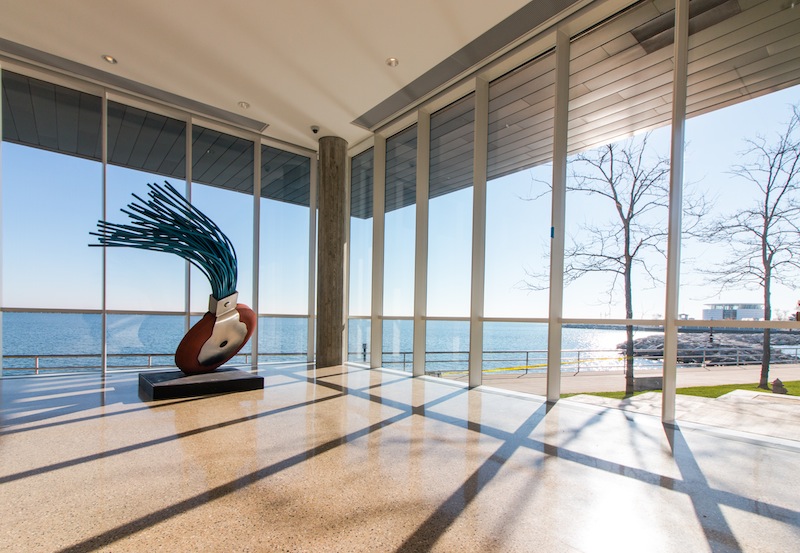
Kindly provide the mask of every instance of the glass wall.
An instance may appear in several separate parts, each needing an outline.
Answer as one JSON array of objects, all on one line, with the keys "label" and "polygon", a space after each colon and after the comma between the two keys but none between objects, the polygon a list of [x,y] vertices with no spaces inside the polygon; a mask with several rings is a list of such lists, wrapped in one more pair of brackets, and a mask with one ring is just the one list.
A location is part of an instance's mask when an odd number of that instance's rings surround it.
[{"label": "glass wall", "polygon": [[[800,343],[796,330],[786,327],[789,321],[795,319],[800,292],[796,283],[800,274],[789,261],[800,246],[793,229],[800,189],[786,179],[788,166],[778,169],[775,155],[794,115],[792,107],[800,102],[800,87],[794,87],[701,115],[687,121],[686,172],[689,183],[701,183],[708,202],[704,224],[691,235],[687,233],[682,243],[680,312],[682,320],[678,340],[678,363],[685,371],[678,370],[678,387],[690,387],[694,384],[692,369],[699,366],[712,373],[717,384],[743,384],[739,380],[745,375],[739,366],[759,367],[766,361],[766,382],[771,384],[777,377],[784,381],[787,366],[798,362]],[[779,326],[771,329],[753,328],[747,322],[767,320],[778,321]],[[690,184],[685,204],[698,194],[697,186]],[[710,129],[726,129],[722,137]],[[772,253],[762,257],[762,248]],[[749,374],[748,384],[757,384]],[[766,224],[769,233],[761,232]],[[771,163],[777,170],[770,172]]]},{"label": "glass wall", "polygon": [[[792,380],[791,366],[797,363],[800,346],[795,322],[798,306],[800,273],[794,261],[800,246],[796,225],[800,195],[800,167],[796,166],[800,150],[800,113],[800,86],[781,89],[788,82],[796,85],[800,62],[800,14],[778,1],[771,0],[749,3],[696,33],[690,45],[686,135],[684,212],[706,208],[700,225],[684,216],[679,305],[682,322],[678,336],[678,389],[695,386],[698,367],[712,383],[742,386],[756,391],[759,384],[770,390],[775,379]],[[772,321],[758,328],[752,321]]]},{"label": "glass wall", "polygon": [[102,326],[101,314],[97,313],[52,311],[33,310],[22,312],[3,312],[3,374],[8,375],[19,375],[42,374],[70,371],[96,371],[101,368]]},{"label": "glass wall", "polygon": [[305,360],[307,355],[308,315],[309,233],[311,166],[310,158],[268,146],[261,145],[260,247],[259,264],[259,361]]},{"label": "glass wall", "polygon": [[[109,248],[107,254],[107,308],[112,311],[161,312],[144,315],[131,313],[110,315],[107,322],[108,368],[120,368],[135,366],[170,365],[175,350],[185,332],[186,291],[186,262],[174,255],[130,248]],[[150,190],[148,184],[169,184],[185,195],[186,122],[116,102],[108,101],[108,116],[107,221],[127,224],[130,218],[120,211],[134,201],[133,193],[146,201]],[[174,311],[175,315],[166,315],[162,313]]]},{"label": "glass wall", "polygon": [[[798,100],[799,60],[800,13],[779,0],[745,2],[691,2],[687,138],[680,297],[681,367],[723,367],[741,363],[769,367],[769,381],[780,376],[783,362],[798,359],[792,332],[799,294],[791,253],[800,248],[795,239],[796,180],[789,179],[782,195],[760,177],[776,140],[789,129]],[[659,374],[662,363],[669,155],[673,67],[673,3],[644,0],[577,32],[570,40],[568,121],[568,176],[561,373],[597,370]],[[70,324],[70,351],[98,353],[106,339],[112,351],[133,354],[154,348],[153,336],[181,332],[186,300],[184,262],[148,252],[109,251],[107,281],[108,336],[92,330],[103,307],[102,255],[86,245],[95,221],[102,216],[101,92],[79,91],[7,72],[3,73],[3,261],[4,357],[21,343],[40,344],[29,333],[52,324],[40,317],[41,312]],[[487,377],[535,375],[544,357],[550,281],[551,191],[555,56],[545,36],[534,58],[500,76],[501,58],[478,77],[490,76],[483,367]],[[471,93],[431,115],[426,310],[426,371],[458,378],[466,368],[469,334],[475,105]],[[261,144],[260,257],[261,350],[265,353],[304,353],[308,277],[308,159]],[[415,267],[417,126],[412,126],[386,140],[383,340],[384,365],[411,369]],[[253,213],[254,143],[235,135],[195,124],[192,137],[192,200],[218,222],[234,241],[240,261],[239,286],[242,302],[252,303],[253,226],[247,214]],[[108,116],[108,218],[114,220],[133,192],[144,193],[144,182],[167,180],[184,185],[186,123],[172,117],[110,101]],[[372,198],[372,150],[352,159],[348,358],[364,362],[370,358]],[[202,276],[193,271],[189,307],[196,317],[206,310],[209,292]],[[768,191],[779,219],[759,227],[759,199]],[[765,250],[774,255],[771,266],[759,266]],[[764,251],[735,228],[763,240]],[[712,353],[734,343],[734,349],[713,360]],[[757,228],[768,228],[776,243],[758,235]],[[679,371],[679,384],[689,385],[689,371]],[[435,97],[426,109],[446,104]],[[689,345],[701,353],[690,357]]]},{"label": "glass wall", "polygon": [[[635,376],[660,375],[661,364],[638,357],[642,339],[659,332],[665,304],[666,256],[670,164],[669,149],[672,96],[673,50],[672,46],[674,17],[656,2],[641,2],[572,42],[570,52],[570,88],[569,121],[564,294],[564,317],[569,319],[564,326],[561,355],[568,367],[576,362],[577,351],[585,348],[583,356],[595,358],[593,365],[613,367],[622,373],[619,387],[633,393]],[[609,324],[582,325],[581,319],[610,319]],[[652,327],[624,323],[631,320],[653,321]]]},{"label": "glass wall", "polygon": [[[492,318],[527,319],[547,317],[549,304],[550,230],[555,55],[549,52],[491,82],[489,89],[489,126],[486,225],[485,295],[484,315]],[[542,323],[488,322],[484,324],[483,384],[514,388],[521,376],[544,375],[547,353],[547,325]],[[538,378],[534,393],[545,393],[544,378]]]},{"label": "glass wall", "polygon": [[[134,194],[147,201],[150,190],[147,185],[169,183],[182,193],[186,192],[185,176],[186,126],[185,122],[110,101],[108,107],[107,219],[112,222],[127,223],[130,217],[120,211],[135,201]],[[107,254],[108,271],[107,306],[113,310],[166,311],[185,312],[185,262],[177,256],[130,248],[109,248]]]},{"label": "glass wall", "polygon": [[466,371],[469,351],[469,324],[465,321],[433,321],[437,317],[468,318],[470,314],[471,287],[473,179],[475,103],[474,93],[431,115],[429,198],[427,300],[426,351],[426,372],[441,372],[444,366],[449,371]]},{"label": "glass wall", "polygon": [[348,346],[348,360],[365,363],[369,361],[371,348],[371,320],[372,266],[373,207],[373,150],[369,149],[353,158],[351,163],[349,249],[350,260],[349,281]]},{"label": "glass wall", "polygon": [[551,191],[555,55],[550,52],[490,83],[486,242],[485,298],[484,314],[488,317],[515,317],[520,318],[547,317],[548,307]]},{"label": "glass wall", "polygon": [[489,386],[546,396],[547,340],[547,323],[539,323],[504,321],[486,321],[484,325],[484,350],[482,363],[483,369],[482,382]]},{"label": "glass wall", "polygon": [[102,214],[101,115],[101,97],[44,82],[3,70],[3,162],[2,166],[3,248],[3,306],[82,309],[99,309],[101,305],[101,250],[87,247],[90,241],[88,233]]},{"label": "glass wall", "polygon": [[[251,141],[212,129],[194,125],[192,131],[192,184],[191,203],[212,219],[232,242],[238,262],[238,302],[252,307],[253,245],[253,223],[254,145]],[[211,287],[206,277],[196,268],[192,266],[191,279],[190,310],[196,314],[205,313],[208,309]],[[250,353],[250,342],[241,350],[241,354]],[[244,362],[244,358],[240,355],[232,361]]]},{"label": "glass wall", "polygon": [[107,320],[107,334],[108,352],[107,369],[112,370],[128,369],[132,368],[174,367],[174,353],[185,333],[185,315],[181,314],[176,315],[128,313],[109,313]]},{"label": "glass wall", "polygon": [[417,127],[413,126],[386,140],[385,236],[384,265],[384,288],[383,361],[385,365],[411,371],[412,365],[413,320],[408,320],[413,317],[414,303],[415,238],[416,232],[416,169]]},{"label": "glass wall", "polygon": [[[661,384],[665,300],[673,71],[674,13],[670,2],[640,1],[572,38],[570,43],[566,231],[561,368],[563,376],[591,371],[612,371],[619,375],[619,389],[623,391],[635,375],[644,385]],[[549,291],[551,190],[555,64],[554,51],[547,51],[490,83],[484,323],[484,379],[516,381],[508,386],[519,390],[519,376],[529,377],[528,392],[545,393],[540,371],[545,367]],[[426,371],[459,379],[466,368],[470,287],[472,129],[474,121],[470,95],[431,116]],[[727,124],[720,108],[797,82],[796,42],[798,17],[778,2],[768,0],[749,3],[690,2],[689,118],[707,113],[719,118],[697,123],[696,129],[715,134]],[[688,125],[687,180],[682,217],[685,231],[681,297],[683,328],[699,328],[719,342],[717,329],[709,331],[701,299],[713,296],[701,278],[724,252],[721,245],[697,238],[711,221],[707,194],[694,194],[693,185],[709,178],[707,169],[737,149],[726,138],[746,136],[743,127],[727,133],[724,141],[693,138],[691,118]],[[391,291],[386,291],[385,351],[406,352],[384,364],[410,363],[412,251],[391,246],[388,207],[386,255],[407,260],[405,308],[389,301]],[[750,288],[740,285],[704,303],[725,304],[724,313],[744,312],[743,305],[768,305],[767,297],[754,297]],[[746,127],[749,116],[761,130],[774,131],[758,114],[770,112],[754,101],[728,117]],[[765,101],[775,110],[784,103],[784,125],[791,119],[796,93],[790,89]],[[797,279],[784,269],[786,276],[771,283],[773,294],[791,299]],[[788,319],[797,304],[782,298],[782,307],[770,310],[772,318]],[[729,193],[731,177],[720,171],[710,177]],[[773,339],[772,359],[782,358],[793,345],[781,346]],[[410,248],[413,226],[409,216],[404,245]],[[746,195],[735,192],[724,203],[744,202]],[[393,143],[387,143],[387,164],[391,164]],[[740,353],[738,360],[752,362],[753,357]],[[744,330],[747,323],[724,323]],[[698,170],[689,166],[696,154]],[[763,340],[764,331],[750,333]]]},{"label": "glass wall", "polygon": [[570,80],[572,90],[569,109],[567,230],[564,314],[571,318],[656,319],[663,317],[669,164],[669,124],[671,115],[672,57],[671,39],[649,44],[649,27],[664,18],[655,3],[643,2],[571,43]]},{"label": "glass wall", "polygon": [[[102,91],[92,94],[10,72],[3,71],[2,255],[3,365],[7,374],[101,368],[103,343],[108,347],[107,369],[169,366],[186,328],[187,310],[192,309],[191,325],[207,310],[210,285],[198,270],[191,270],[191,294],[187,305],[187,263],[177,257],[128,248],[108,248],[104,269],[102,249],[88,247],[97,240],[89,234],[104,217],[103,194]],[[107,119],[106,220],[126,223],[129,217],[120,211],[134,200],[133,193],[146,200],[150,184],[168,182],[214,220],[232,241],[237,253],[239,302],[253,305],[254,142],[217,130],[194,124],[191,145],[193,183],[189,191],[186,184],[187,121],[108,99]],[[262,146],[262,164],[260,300],[262,308],[259,340],[262,359],[306,358],[308,322],[310,158]],[[105,308],[107,333],[101,332]],[[233,361],[246,361],[242,354]]]},{"label": "glass wall", "polygon": [[[218,131],[195,125],[193,129],[192,148],[192,185],[191,200],[193,204],[211,218],[233,243],[238,263],[238,282],[239,302],[252,306],[253,229],[252,225],[254,165],[253,142]],[[207,280],[193,267],[192,277],[191,312],[206,312],[211,289]]]},{"label": "glass wall", "polygon": [[[26,309],[30,312],[3,312],[2,364],[6,374],[20,374],[14,369],[42,367],[43,371],[65,366],[100,367],[101,342],[102,272],[102,249],[87,247],[94,240],[88,235],[102,215],[101,98],[95,95],[3,70],[2,76],[2,202],[2,305],[4,309]],[[75,354],[82,357],[49,357]]]}]

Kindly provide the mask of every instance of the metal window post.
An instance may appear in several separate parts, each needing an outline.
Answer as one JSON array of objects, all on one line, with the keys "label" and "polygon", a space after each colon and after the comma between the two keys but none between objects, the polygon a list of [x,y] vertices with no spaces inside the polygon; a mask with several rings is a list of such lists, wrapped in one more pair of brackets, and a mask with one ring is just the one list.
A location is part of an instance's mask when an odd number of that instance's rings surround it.
[{"label": "metal window post", "polygon": [[688,64],[688,0],[676,0],[675,23],[672,129],[671,127],[671,153],[667,271],[664,334],[662,413],[662,422],[672,423],[675,419],[675,406],[677,367],[677,329],[681,239],[682,188],[683,184],[685,125],[687,98]]},{"label": "metal window post", "polygon": [[[190,116],[186,122],[185,159],[185,172],[186,176],[185,183],[185,195],[190,204],[192,200],[192,186],[193,150],[192,152],[193,140],[193,122]],[[191,264],[188,260],[184,262],[185,270],[185,310],[184,333],[188,332],[191,327]]]},{"label": "metal window post", "polygon": [[473,203],[471,281],[470,334],[468,370],[469,387],[481,386],[482,381],[484,300],[486,209],[486,198],[488,155],[488,123],[489,83],[486,79],[476,78],[473,166]]},{"label": "metal window post", "polygon": [[426,346],[427,284],[428,250],[429,206],[430,156],[430,113],[421,109],[418,113],[417,127],[416,180],[416,234],[415,257],[414,294],[413,351],[413,376],[425,375]]},{"label": "metal window post", "polygon": [[309,248],[308,303],[307,311],[308,315],[307,334],[307,363],[313,363],[315,359],[316,301],[316,273],[317,225],[317,200],[318,178],[318,157],[311,160],[310,167],[309,217]]},{"label": "metal window post", "polygon": [[351,251],[350,232],[351,190],[351,166],[352,156],[346,155],[345,181],[344,220],[345,224],[344,229],[343,281],[343,308],[342,312],[343,318],[343,326],[342,357],[343,363],[347,363],[349,359],[349,315],[350,283],[350,259]]},{"label": "metal window post", "polygon": [[370,367],[377,368],[382,365],[383,321],[383,300],[385,220],[386,143],[385,137],[375,133],[373,151],[373,236],[371,329],[371,344]]},{"label": "metal window post", "polygon": [[547,401],[552,402],[559,401],[560,393],[563,305],[566,190],[566,166],[568,130],[570,44],[569,35],[563,30],[558,29],[556,39],[556,67],[553,148],[552,202],[551,229],[549,318],[548,323],[547,380]]},{"label": "metal window post", "polygon": [[259,315],[259,301],[260,229],[261,170],[261,144],[259,136],[255,136],[253,141],[254,145],[254,168],[253,191],[253,263],[252,304],[252,308],[256,315],[256,322],[255,327],[251,341],[251,369],[256,372],[258,365]]},{"label": "metal window post", "polygon": [[[107,185],[108,141],[108,120],[107,116],[108,108],[108,93],[106,92],[102,95],[101,106],[101,152],[102,174],[102,190],[101,194],[102,208],[102,214],[101,219],[107,222],[107,206],[108,202]],[[107,340],[107,330],[108,326],[107,315],[107,275],[108,277],[107,257],[108,247],[104,245],[102,249],[101,320],[101,372],[105,376],[107,372],[107,357],[108,353]]]}]

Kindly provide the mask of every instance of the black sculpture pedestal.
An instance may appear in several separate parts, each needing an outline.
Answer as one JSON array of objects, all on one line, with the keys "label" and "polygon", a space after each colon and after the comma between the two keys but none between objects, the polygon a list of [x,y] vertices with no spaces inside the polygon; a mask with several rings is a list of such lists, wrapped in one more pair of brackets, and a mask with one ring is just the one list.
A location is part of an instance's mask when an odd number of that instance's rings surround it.
[{"label": "black sculpture pedestal", "polygon": [[139,374],[139,396],[146,400],[155,400],[202,396],[225,393],[264,389],[264,378],[251,373],[232,368],[221,368],[212,372],[195,375],[187,375],[180,371],[156,372]]}]

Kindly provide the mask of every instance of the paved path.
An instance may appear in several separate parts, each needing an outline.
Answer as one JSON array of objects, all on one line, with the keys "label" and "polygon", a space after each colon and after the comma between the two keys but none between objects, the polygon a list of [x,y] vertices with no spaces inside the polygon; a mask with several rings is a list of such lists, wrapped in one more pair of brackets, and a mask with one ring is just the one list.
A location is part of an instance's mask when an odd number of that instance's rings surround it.
[{"label": "paved path", "polygon": [[[706,386],[721,384],[734,384],[757,383],[760,375],[760,366],[737,366],[739,367],[678,368],[677,387]],[[578,393],[608,391],[623,391],[625,387],[624,374],[620,371],[583,371],[576,374],[570,373],[562,373],[561,386],[561,393]],[[546,379],[544,374],[512,375],[490,373],[483,376],[483,385],[540,395],[546,395]],[[779,378],[783,381],[800,380],[800,365],[776,365],[771,368],[769,381]],[[638,377],[661,376],[661,371],[647,371],[641,370],[637,372]],[[467,381],[466,376],[460,376],[454,380]]]},{"label": "paved path", "polygon": [[[676,396],[676,418],[679,423],[688,422],[785,440],[800,442],[800,396],[779,395],[768,392],[754,392],[743,390],[737,390],[715,399],[681,395]],[[648,392],[631,398],[619,400],[589,395],[572,396],[569,400],[609,408],[621,409],[629,412],[661,417],[661,394],[656,392]]]},{"label": "paved path", "polygon": [[[767,436],[773,439],[800,442],[800,397],[738,390],[715,399],[697,397],[678,394],[676,398],[676,418],[680,423],[687,422],[752,434],[756,436]],[[624,376],[621,371],[609,372],[588,372],[562,374],[561,393],[579,393],[568,400],[602,407],[620,409],[633,413],[660,417],[662,405],[661,393],[649,392],[622,400],[618,400],[583,394],[587,392],[624,390]],[[677,383],[678,387],[705,386],[724,384],[757,383],[760,375],[760,366],[739,366],[737,367],[679,368]],[[518,376],[489,374],[483,377],[483,385],[540,395],[546,395],[546,380],[543,374]],[[800,365],[776,365],[771,368],[769,381],[779,378],[783,381],[800,380]],[[638,371],[638,376],[661,376],[661,371]]]}]

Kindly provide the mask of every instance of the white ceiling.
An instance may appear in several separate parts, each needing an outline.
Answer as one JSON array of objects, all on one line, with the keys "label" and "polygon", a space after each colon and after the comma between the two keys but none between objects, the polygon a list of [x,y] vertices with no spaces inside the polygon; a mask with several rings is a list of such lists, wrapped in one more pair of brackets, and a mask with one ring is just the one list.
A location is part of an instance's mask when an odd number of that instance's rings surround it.
[{"label": "white ceiling", "polygon": [[[267,136],[315,149],[318,136],[337,135],[354,144],[369,136],[369,132],[350,123],[528,3],[528,0],[285,0],[229,0],[221,1],[171,0],[0,0],[0,38],[231,112],[268,123]],[[100,58],[104,54],[114,55],[120,63],[111,66]],[[389,56],[400,59],[399,65],[393,69],[384,63]],[[314,137],[309,126],[319,125],[322,131]],[[243,100],[251,106],[244,112],[236,105]]]}]

